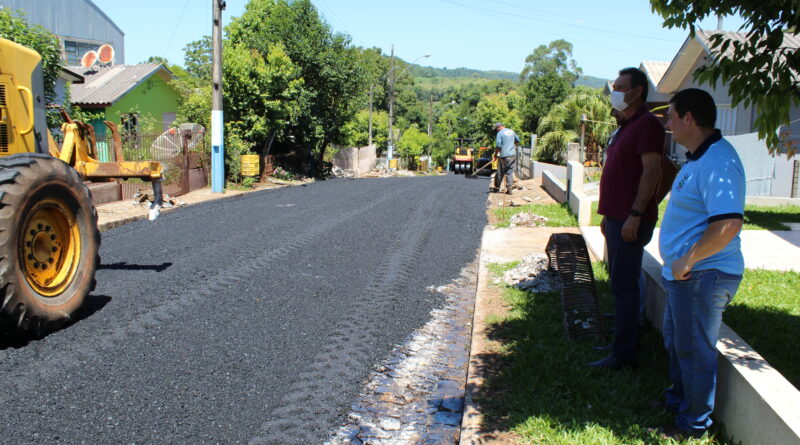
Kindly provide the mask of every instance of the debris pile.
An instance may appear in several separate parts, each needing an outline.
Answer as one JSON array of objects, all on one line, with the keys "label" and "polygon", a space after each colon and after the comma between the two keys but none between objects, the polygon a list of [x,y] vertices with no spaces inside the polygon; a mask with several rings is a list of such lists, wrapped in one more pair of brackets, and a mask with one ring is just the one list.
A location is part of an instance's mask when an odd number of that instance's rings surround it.
[{"label": "debris pile", "polygon": [[505,272],[502,278],[498,278],[494,280],[494,284],[504,284],[535,293],[551,292],[559,289],[558,276],[555,271],[548,270],[548,264],[549,262],[547,254],[538,253],[525,256],[520,264],[514,268]]},{"label": "debris pile", "polygon": [[[139,189],[133,196],[132,206],[149,207],[154,200],[154,197],[149,190]],[[162,208],[169,208],[183,206],[187,205],[187,203],[181,200],[176,199],[167,194],[162,194]]]},{"label": "debris pile", "polygon": [[510,227],[522,226],[533,227],[539,227],[543,226],[547,223],[548,219],[547,217],[537,215],[531,212],[521,212],[511,216],[510,221]]},{"label": "debris pile", "polygon": [[333,166],[331,169],[331,176],[338,178],[346,178],[351,179],[356,177],[356,171],[353,170],[343,169],[337,166]]}]

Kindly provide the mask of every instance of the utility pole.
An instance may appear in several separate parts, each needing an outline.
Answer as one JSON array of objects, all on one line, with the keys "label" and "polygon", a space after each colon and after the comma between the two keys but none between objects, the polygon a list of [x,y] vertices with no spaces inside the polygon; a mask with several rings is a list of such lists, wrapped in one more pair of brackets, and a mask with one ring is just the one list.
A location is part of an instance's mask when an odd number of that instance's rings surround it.
[{"label": "utility pole", "polygon": [[579,159],[582,165],[584,163],[585,157],[584,153],[585,151],[585,139],[586,119],[586,115],[581,113],[580,122],[580,132],[581,130],[580,139],[580,150]]},{"label": "utility pole", "polygon": [[211,174],[212,178],[212,193],[224,193],[224,133],[222,73],[222,32],[221,27],[222,11],[226,8],[225,0],[212,0],[213,20],[212,47],[212,110],[211,114],[212,134]]},{"label": "utility pole", "polygon": [[368,145],[372,146],[373,142],[373,119],[372,121],[373,115],[373,91],[374,85],[370,85],[369,113],[369,120],[368,141]]},{"label": "utility pole", "polygon": [[393,153],[393,105],[394,83],[394,47],[392,44],[391,49],[390,69],[389,88],[389,111],[388,134],[388,140],[387,144],[388,148],[387,163],[387,169],[390,167]]},{"label": "utility pole", "polygon": [[432,171],[431,170],[432,162],[432,126],[433,104],[433,92],[430,96],[429,107],[429,115],[427,133],[429,138],[428,161],[427,160],[428,172]]}]

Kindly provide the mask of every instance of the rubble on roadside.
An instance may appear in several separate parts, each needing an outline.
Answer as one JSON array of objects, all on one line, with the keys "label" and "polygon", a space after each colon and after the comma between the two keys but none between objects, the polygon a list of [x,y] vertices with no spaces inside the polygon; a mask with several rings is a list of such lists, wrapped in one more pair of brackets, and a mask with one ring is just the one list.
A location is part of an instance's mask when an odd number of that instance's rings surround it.
[{"label": "rubble on roadside", "polygon": [[331,176],[337,178],[344,178],[351,179],[356,177],[356,170],[343,169],[337,166],[333,166],[331,169]]},{"label": "rubble on roadside", "polygon": [[[140,189],[133,195],[132,206],[149,207],[154,200],[154,197],[149,190],[144,190]],[[162,194],[162,208],[167,208],[178,207],[187,205],[187,203],[181,200],[174,198],[167,194]]]},{"label": "rubble on roadside", "polygon": [[548,222],[548,218],[543,216],[537,215],[531,212],[521,212],[511,216],[510,221],[510,227],[524,226],[525,227],[539,227],[543,226]]},{"label": "rubble on roadside", "polygon": [[537,253],[525,256],[520,264],[512,269],[505,272],[502,277],[494,279],[493,284],[503,284],[536,293],[541,293],[554,291],[560,288],[557,275],[555,271],[548,270],[549,259],[547,255],[543,253]]}]

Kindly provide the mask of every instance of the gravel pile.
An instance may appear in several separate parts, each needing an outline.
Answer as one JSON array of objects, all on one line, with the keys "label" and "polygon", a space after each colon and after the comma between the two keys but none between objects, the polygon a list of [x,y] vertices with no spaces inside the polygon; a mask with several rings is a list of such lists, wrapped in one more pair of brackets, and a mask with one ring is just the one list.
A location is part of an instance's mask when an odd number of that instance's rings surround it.
[{"label": "gravel pile", "polygon": [[537,215],[531,212],[521,212],[511,216],[510,221],[510,227],[522,226],[533,227],[539,227],[543,226],[547,223],[548,219],[547,217]]},{"label": "gravel pile", "polygon": [[557,274],[553,271],[548,270],[548,258],[546,254],[538,253],[525,256],[519,266],[505,272],[502,278],[498,278],[493,282],[496,284],[504,284],[535,293],[551,292],[559,289],[559,284]]}]

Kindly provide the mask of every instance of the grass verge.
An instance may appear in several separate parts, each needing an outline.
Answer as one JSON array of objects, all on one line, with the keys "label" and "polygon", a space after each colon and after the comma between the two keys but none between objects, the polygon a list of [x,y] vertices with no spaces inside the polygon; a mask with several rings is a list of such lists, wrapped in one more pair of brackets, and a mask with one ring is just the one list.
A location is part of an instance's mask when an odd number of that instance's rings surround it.
[{"label": "grass verge", "polygon": [[[770,207],[766,206],[746,205],[743,230],[790,230],[790,228],[783,223],[795,223],[800,222],[800,206],[778,206]],[[597,212],[598,206],[598,202],[594,201],[592,205],[590,226],[599,226],[602,218]],[[665,199],[659,206],[659,215],[657,225],[659,228],[663,218],[667,202]]]},{"label": "grass verge", "polygon": [[528,204],[517,207],[501,207],[493,210],[494,214],[498,217],[499,221],[495,227],[510,227],[510,218],[515,214],[523,212],[530,212],[534,214],[548,218],[544,226],[551,227],[578,227],[577,219],[569,210],[566,204]]},{"label": "grass verge", "polygon": [[800,273],[759,270],[746,270],[739,288],[730,305],[724,313],[723,320],[797,388],[800,389],[800,349],[793,346],[800,328]]},{"label": "grass verge", "polygon": [[[489,337],[500,344],[495,356],[485,358],[493,363],[494,374],[487,379],[486,388],[477,398],[485,414],[488,428],[503,431],[510,431],[519,436],[523,443],[560,444],[633,444],[676,443],[661,440],[646,428],[670,423],[672,416],[663,411],[650,409],[650,401],[659,397],[668,383],[666,354],[661,345],[661,336],[653,330],[649,330],[642,336],[642,349],[638,370],[613,372],[588,369],[586,362],[601,358],[605,354],[591,350],[593,343],[567,340],[563,326],[559,293],[533,294],[510,287],[504,287],[504,296],[511,308],[507,316],[490,320]],[[608,283],[608,275],[602,262],[594,265],[597,288],[605,310],[610,310],[612,304]],[[707,444],[723,443],[712,437],[680,443]],[[490,270],[497,276],[514,265],[491,265]]]}]

